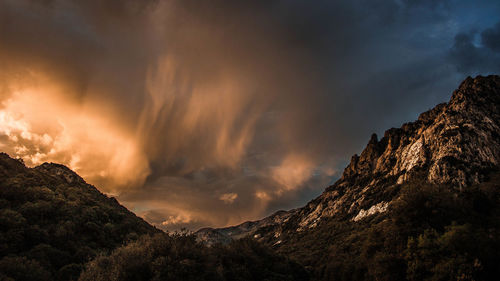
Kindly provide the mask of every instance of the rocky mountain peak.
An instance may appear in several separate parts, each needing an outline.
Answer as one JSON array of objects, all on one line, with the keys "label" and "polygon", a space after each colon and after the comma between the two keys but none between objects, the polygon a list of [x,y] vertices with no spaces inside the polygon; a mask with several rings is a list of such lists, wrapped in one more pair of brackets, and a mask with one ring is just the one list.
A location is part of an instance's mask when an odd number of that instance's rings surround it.
[{"label": "rocky mountain peak", "polygon": [[420,115],[417,121],[404,124],[399,128],[390,128],[379,141],[374,133],[360,156],[354,155],[338,181],[327,189],[320,197],[314,200],[301,210],[300,229],[314,227],[321,218],[341,214],[351,216],[358,220],[367,215],[387,210],[390,202],[381,200],[383,194],[392,186],[396,186],[408,181],[421,180],[437,184],[445,184],[460,190],[474,184],[484,181],[490,171],[499,165],[500,155],[500,76],[479,76],[475,78],[467,78],[453,93],[449,102],[441,104]]},{"label": "rocky mountain peak", "polygon": [[500,77],[496,76],[480,77],[473,78],[467,78],[453,94],[449,103],[440,104],[428,111],[421,114],[417,121],[405,124],[400,128],[393,128],[386,131],[383,138],[378,142],[376,135],[372,136],[360,157],[354,155],[349,165],[344,171],[341,181],[355,181],[361,178],[378,176],[387,178],[397,176],[397,182],[401,183],[412,178],[412,170],[424,170],[429,182],[453,184],[460,188],[480,182],[488,168],[498,165],[500,150],[498,138],[500,114],[499,108],[500,100]]},{"label": "rocky mountain peak", "polygon": [[472,105],[486,107],[491,109],[498,104],[500,97],[499,92],[500,80],[500,76],[494,75],[488,76],[478,76],[475,78],[467,77],[461,84],[457,90],[455,90],[451,98],[450,103],[455,109],[464,108],[468,105]]}]

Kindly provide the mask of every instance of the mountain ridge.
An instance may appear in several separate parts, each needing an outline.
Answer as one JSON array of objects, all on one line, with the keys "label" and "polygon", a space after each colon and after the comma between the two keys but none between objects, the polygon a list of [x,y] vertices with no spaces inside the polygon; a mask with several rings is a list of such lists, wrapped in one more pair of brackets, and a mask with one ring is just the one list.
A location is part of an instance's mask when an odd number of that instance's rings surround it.
[{"label": "mountain ridge", "polygon": [[[266,240],[273,245],[281,243],[279,237],[289,221],[297,222],[295,231],[299,232],[316,227],[321,220],[329,217],[340,216],[350,220],[357,221],[374,214],[386,212],[390,206],[390,202],[398,192],[398,187],[404,183],[424,177],[427,182],[434,184],[448,184],[460,189],[485,181],[490,171],[498,167],[500,156],[500,77],[495,75],[485,76],[467,77],[453,93],[448,103],[442,103],[419,115],[416,121],[403,124],[400,128],[392,128],[386,131],[380,141],[376,134],[372,135],[366,147],[359,156],[355,154],[345,169],[340,179],[330,186],[319,196],[304,206],[290,211],[278,212],[263,219],[230,227],[215,229],[207,228],[199,230],[197,234],[200,240],[210,243],[222,242],[248,235],[261,240]],[[218,241],[209,239],[211,237],[223,237]]]},{"label": "mountain ridge", "polygon": [[89,259],[108,253],[125,243],[136,240],[139,236],[160,233],[160,231],[122,206],[117,200],[102,193],[95,187],[87,183],[77,174],[64,165],[52,163],[45,163],[32,168],[26,167],[21,159],[12,159],[7,153],[0,153],[0,280],[76,280]]}]

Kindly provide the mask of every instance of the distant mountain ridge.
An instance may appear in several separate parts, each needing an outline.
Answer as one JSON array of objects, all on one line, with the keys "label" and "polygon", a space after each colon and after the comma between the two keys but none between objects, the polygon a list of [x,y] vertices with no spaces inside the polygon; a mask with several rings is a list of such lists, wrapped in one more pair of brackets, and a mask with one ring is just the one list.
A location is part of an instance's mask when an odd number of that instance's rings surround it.
[{"label": "distant mountain ridge", "polygon": [[259,221],[247,222],[236,226],[217,229],[205,228],[197,232],[199,239],[209,243],[222,242],[243,237],[248,235],[272,245],[278,245],[283,242],[280,237],[284,231],[301,232],[314,228],[323,220],[334,217],[355,221],[359,221],[369,216],[387,211],[398,194],[398,187],[405,183],[423,179],[430,184],[446,184],[460,190],[487,180],[490,172],[498,168],[500,157],[500,77],[495,75],[484,77],[466,78],[453,93],[449,102],[441,104],[420,115],[417,121],[404,124],[401,128],[393,128],[386,131],[381,140],[374,133],[366,147],[359,156],[354,155],[338,181],[327,189],[318,197],[303,207],[286,212],[281,211]]}]

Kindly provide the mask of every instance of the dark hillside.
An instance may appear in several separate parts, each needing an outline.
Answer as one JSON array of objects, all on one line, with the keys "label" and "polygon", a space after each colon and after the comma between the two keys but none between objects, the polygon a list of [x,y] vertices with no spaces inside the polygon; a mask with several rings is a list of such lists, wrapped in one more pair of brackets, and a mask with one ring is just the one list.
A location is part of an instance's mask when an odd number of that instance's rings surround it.
[{"label": "dark hillside", "polygon": [[301,263],[312,270],[317,280],[497,280],[500,273],[500,214],[500,173],[495,171],[487,182],[470,187],[465,191],[460,191],[452,186],[431,184],[421,181],[408,182],[400,186],[399,197],[392,202],[392,207],[386,212],[373,215],[356,222],[340,217],[327,218],[315,228],[302,232],[290,232],[296,225],[290,224],[290,229],[284,230],[281,237],[282,243],[274,247],[280,252]]},{"label": "dark hillside", "polygon": [[152,237],[146,236],[133,243],[118,249],[108,256],[101,256],[90,262],[80,278],[80,281],[126,281],[173,280],[185,281],[190,280],[257,280],[280,281],[293,280],[300,281],[309,280],[309,276],[303,267],[285,257],[277,255],[271,249],[252,239],[243,239],[232,242],[226,245],[216,244],[209,247],[197,242],[194,235],[182,234],[167,235],[162,233]]},{"label": "dark hillside", "polygon": [[110,198],[103,194],[65,166],[56,164],[46,163],[35,168],[28,168],[20,161],[11,158],[6,154],[0,153],[0,280],[75,280],[86,262],[100,253],[106,253],[127,241],[137,239],[140,235],[160,232],[119,204],[114,198]]}]

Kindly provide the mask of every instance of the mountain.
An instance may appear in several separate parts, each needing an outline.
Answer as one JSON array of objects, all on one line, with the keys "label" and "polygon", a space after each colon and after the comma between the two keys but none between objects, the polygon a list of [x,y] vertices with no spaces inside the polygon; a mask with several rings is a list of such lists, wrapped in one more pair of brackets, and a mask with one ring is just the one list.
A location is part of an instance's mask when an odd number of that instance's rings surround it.
[{"label": "mountain", "polygon": [[340,179],[320,196],[296,213],[300,220],[297,231],[313,228],[324,218],[336,215],[345,215],[355,220],[359,220],[371,214],[386,211],[393,196],[391,187],[414,180],[424,178],[427,182],[437,184],[450,184],[459,189],[485,181],[489,172],[498,167],[500,159],[500,76],[489,76],[487,77],[467,78],[453,94],[449,103],[440,105],[420,115],[417,121],[405,124],[400,128],[387,130],[381,140],[374,133],[360,156],[354,155]]},{"label": "mountain", "polygon": [[[199,239],[210,243],[243,237],[250,236],[294,258],[314,271],[317,279],[332,280],[421,280],[427,278],[439,280],[459,279],[464,280],[497,280],[491,277],[499,271],[493,265],[499,258],[487,254],[498,245],[498,235],[500,228],[497,222],[500,205],[498,198],[498,172],[500,157],[500,76],[479,77],[467,78],[453,93],[449,102],[440,104],[419,116],[418,120],[386,131],[381,139],[374,134],[360,155],[354,155],[338,181],[304,207],[287,212],[281,211],[262,220],[219,229],[203,229],[198,232]],[[463,237],[456,238],[466,246],[476,239],[486,244],[484,251],[448,249],[436,254],[437,264],[442,267],[435,269],[419,265],[420,242],[440,243],[456,234]],[[479,231],[485,231],[484,236],[471,238],[470,230],[475,227]],[[415,248],[409,249],[411,243],[418,244]],[[445,248],[451,245],[440,245]]]},{"label": "mountain", "polygon": [[97,255],[107,253],[128,241],[136,240],[140,235],[158,233],[158,230],[119,204],[116,200],[101,193],[93,186],[88,184],[78,175],[63,165],[46,163],[34,168],[28,168],[19,160],[10,158],[6,153],[0,153],[0,280],[76,280],[86,262]]},{"label": "mountain", "polygon": [[[292,210],[290,211],[279,211],[270,216],[258,221],[251,221],[245,222],[236,226],[215,229],[211,228],[202,228],[196,232],[197,239],[209,245],[220,243],[224,244],[236,239],[244,238],[264,228],[285,224],[291,216],[294,215],[297,210]],[[260,238],[258,234],[252,238]]]}]

